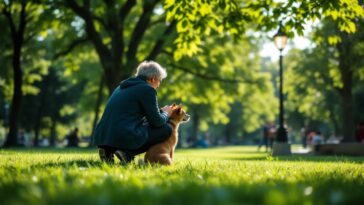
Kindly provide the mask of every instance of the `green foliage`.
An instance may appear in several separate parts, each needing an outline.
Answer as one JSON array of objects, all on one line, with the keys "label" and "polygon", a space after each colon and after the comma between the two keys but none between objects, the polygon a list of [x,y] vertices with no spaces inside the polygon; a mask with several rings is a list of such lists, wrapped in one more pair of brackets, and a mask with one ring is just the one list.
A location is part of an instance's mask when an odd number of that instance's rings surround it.
[{"label": "green foliage", "polygon": [[[284,61],[288,63],[285,66],[285,78],[284,91],[287,95],[286,106],[288,112],[288,118],[291,122],[296,120],[295,128],[299,128],[314,121],[318,121],[322,123],[326,123],[330,125],[330,133],[326,134],[340,134],[341,129],[337,123],[341,120],[340,111],[341,111],[340,104],[341,106],[340,96],[337,89],[338,89],[342,86],[336,62],[328,56],[330,52],[325,51],[327,48],[319,46],[318,47],[301,51],[292,49]],[[296,121],[301,117],[301,122]]]},{"label": "green foliage", "polygon": [[[49,136],[51,127],[53,123],[58,123],[60,127],[67,125],[74,121],[79,113],[76,109],[75,104],[78,102],[84,88],[85,84],[84,82],[79,82],[75,84],[68,82],[73,79],[68,79],[63,76],[60,68],[53,67],[49,69],[48,75],[42,76],[42,81],[33,86],[42,92],[38,95],[29,94],[24,96],[25,107],[29,109],[23,109],[22,112],[21,126],[29,131],[34,129],[38,123],[37,120],[41,120],[41,128],[46,129],[44,133],[43,137]],[[71,128],[63,127],[59,133],[62,136]]]},{"label": "green foliage", "polygon": [[[312,48],[306,49],[302,51],[294,50],[290,51],[285,61],[289,63],[284,67],[288,70],[285,75],[286,79],[285,90],[288,96],[288,108],[292,111],[296,109],[305,116],[308,121],[313,120],[318,120],[325,123],[329,123],[333,132],[337,134],[341,133],[342,112],[344,112],[342,105],[342,96],[344,86],[343,69],[346,69],[352,72],[352,82],[353,90],[361,90],[362,79],[360,74],[363,69],[364,61],[362,60],[364,56],[359,48],[364,40],[364,34],[362,29],[353,34],[343,34],[337,30],[337,25],[331,21],[323,21],[321,25],[313,31],[312,37],[316,45]],[[338,48],[343,42],[353,45],[354,49],[351,49],[349,53],[339,55]],[[360,116],[359,112],[360,108],[357,106],[354,110],[354,117],[358,124]],[[363,20],[358,19],[355,25],[359,28],[363,27]],[[361,104],[361,97],[355,97],[356,104]],[[350,67],[340,68],[346,61]],[[340,35],[339,41],[335,38]]]},{"label": "green foliage", "polygon": [[[9,103],[12,96],[12,90],[13,86],[12,77],[11,63],[11,58],[8,57],[11,55],[11,39],[9,38],[8,37],[10,33],[10,29],[8,26],[4,26],[2,30],[2,32],[0,32],[0,38],[2,42],[1,44],[0,42],[0,50],[2,51],[0,54],[0,61],[2,65],[2,69],[0,69],[0,90],[3,94],[3,98]],[[7,20],[4,15],[0,15],[0,24],[3,25],[7,25]],[[0,9],[2,9],[3,4],[1,1],[0,5]]]},{"label": "green foliage", "polygon": [[[127,1],[114,1],[112,7],[101,1],[90,1],[90,11],[93,16],[92,23],[105,46],[111,52],[122,46],[120,60],[117,52],[106,61],[100,63],[100,55],[91,44],[84,19],[62,1],[30,1],[29,6],[31,21],[27,28],[28,41],[24,46],[22,64],[24,71],[24,81],[23,90],[27,97],[32,96],[36,99],[42,94],[38,85],[50,71],[51,67],[56,69],[58,79],[65,79],[57,92],[70,92],[78,83],[85,83],[86,89],[75,98],[78,102],[58,101],[63,104],[56,106],[60,117],[78,114],[77,124],[84,128],[80,133],[91,134],[91,121],[96,103],[97,93],[105,64],[120,64],[115,70],[116,76],[128,77],[134,68],[133,61],[138,62],[146,59],[157,41],[164,39],[163,50],[156,60],[166,67],[169,75],[159,91],[160,104],[168,104],[176,101],[184,103],[187,111],[195,111],[200,118],[199,131],[207,131],[214,125],[225,125],[232,122],[239,122],[237,133],[254,132],[267,120],[273,120],[278,110],[272,82],[276,79],[268,72],[262,73],[261,59],[257,56],[261,41],[250,35],[256,31],[266,32],[276,28],[279,21],[283,21],[290,36],[302,33],[304,23],[310,20],[326,18],[333,19],[341,30],[347,32],[354,32],[357,27],[352,23],[363,16],[363,9],[353,0],[317,1],[275,1],[267,0],[257,1],[205,0],[189,1],[175,1],[167,0],[155,5],[147,30],[143,34],[135,56],[127,59],[127,53],[132,46],[133,32],[144,10],[143,6],[150,1],[137,1],[122,25],[122,32],[116,31],[114,21],[121,7]],[[287,97],[293,102],[287,106],[294,112],[299,105],[297,110],[314,119],[326,121],[331,117],[331,112],[320,112],[325,105],[322,100],[335,98],[334,89],[342,87],[336,62],[327,61],[329,66],[322,68],[325,63],[315,64],[315,54],[308,52],[303,54],[310,59],[308,65],[294,71],[297,66],[306,63],[293,57],[290,61],[298,64],[288,66],[287,93],[299,93]],[[4,42],[0,47],[2,51],[0,59],[6,69],[0,69],[0,88],[5,100],[0,103],[9,102],[12,96],[12,80],[9,28],[5,27],[0,35]],[[325,39],[321,36],[323,42],[328,39],[330,47],[342,40],[333,32]],[[164,37],[165,28],[176,21],[176,32]],[[238,104],[240,116],[233,115],[231,107]],[[364,44],[357,43],[354,52],[361,53]],[[34,113],[23,117],[23,122],[34,120]],[[358,69],[358,79],[364,79],[363,69]],[[80,7],[87,8],[85,1],[76,1]],[[58,130],[65,134],[65,124],[60,124]],[[324,61],[328,53],[322,54],[318,50],[320,59]],[[19,12],[18,3],[14,3],[14,14]],[[0,23],[5,25],[6,19],[1,14]],[[72,47],[73,43],[83,39],[82,43]],[[309,78],[318,79],[312,86]],[[102,93],[107,96],[109,90],[105,88]],[[51,118],[47,117],[44,122],[50,124]],[[122,37],[122,41],[117,41],[117,37]],[[114,58],[115,62],[109,62]],[[298,82],[299,86],[293,86]]]},{"label": "green foliage", "polygon": [[291,59],[298,59],[294,64],[288,65],[285,67],[287,71],[285,75],[286,82],[285,87],[285,91],[288,95],[288,103],[295,104],[300,112],[305,113],[307,117],[314,119],[325,120],[329,119],[327,113],[321,112],[327,109],[323,109],[324,105],[318,106],[323,102],[323,98],[325,98],[327,92],[335,92],[331,86],[333,83],[327,74],[330,67],[328,59],[323,59],[328,56],[320,56],[318,52],[312,53],[310,51],[306,51],[301,52],[297,50],[292,50],[286,60],[286,62],[292,62]]},{"label": "green foliage", "polygon": [[[177,46],[177,50],[174,54],[174,57],[177,61],[181,59],[183,55],[191,56],[201,51],[201,48],[203,44],[203,36],[213,34],[220,34],[227,31],[232,35],[237,36],[245,31],[241,21],[237,21],[240,18],[238,9],[239,9],[235,2],[231,1],[201,1],[203,0],[195,1],[170,1],[165,1],[164,9],[167,11],[166,20],[168,22],[177,21],[177,30],[178,36],[174,42]],[[228,16],[224,16],[223,13],[228,13]]]},{"label": "green foliage", "polygon": [[362,199],[362,191],[364,187],[364,170],[362,163],[364,159],[360,157],[329,157],[307,156],[272,157],[264,153],[255,153],[256,147],[228,147],[219,149],[199,150],[177,150],[175,164],[167,167],[131,164],[127,166],[101,164],[94,149],[88,150],[74,149],[0,150],[0,196],[4,204],[116,204],[247,204],[360,204]]},{"label": "green foliage", "polygon": [[[62,136],[69,128],[63,126],[73,120],[78,113],[74,106],[81,94],[77,88],[84,86],[85,78],[80,79],[72,73],[77,71],[62,65],[63,61],[56,61],[61,57],[76,49],[70,47],[73,41],[83,37],[83,33],[79,25],[79,21],[73,14],[66,10],[62,10],[57,3],[57,1],[28,1],[27,6],[27,22],[24,46],[22,49],[23,91],[24,99],[20,127],[26,128],[28,132],[35,131],[38,118],[41,118],[42,125],[41,128],[47,129],[41,131],[42,135],[46,137],[50,135],[50,127],[53,122],[59,123],[56,128]],[[1,32],[1,39],[5,39],[3,46],[5,51],[0,54],[1,61],[6,69],[1,69],[0,79],[6,79],[3,86],[4,95],[6,99],[5,103],[9,103],[12,96],[13,83],[12,81],[13,75],[11,68],[11,41],[9,27],[5,27],[4,32]],[[18,1],[10,1],[15,24],[18,24],[18,18],[20,6]],[[50,83],[42,90],[41,86],[49,75],[51,68],[54,75]],[[41,105],[42,97],[47,95],[47,106]],[[44,116],[39,116],[39,106],[44,106],[43,112]],[[74,58],[72,62],[76,62],[81,65],[81,61]],[[1,15],[0,20],[3,21],[3,15]],[[4,107],[3,101],[0,107]],[[2,7],[4,2],[1,2]]]},{"label": "green foliage", "polygon": [[[268,115],[272,118],[274,105],[272,88],[268,82],[270,76],[258,74],[259,70],[256,42],[248,42],[255,40],[242,38],[242,44],[238,44],[229,37],[224,39],[218,32],[214,32],[214,24],[208,27],[196,28],[197,32],[211,29],[211,34],[218,37],[202,38],[204,43],[200,48],[200,55],[192,56],[194,48],[188,48],[191,52],[191,58],[182,57],[180,62],[175,62],[172,57],[179,54],[173,41],[178,41],[178,36],[174,34],[165,37],[165,51],[173,54],[157,59],[161,64],[170,66],[168,82],[168,88],[162,89],[159,94],[163,102],[168,103],[175,101],[183,102],[189,110],[194,106],[203,107],[198,114],[202,116],[199,129],[205,131],[212,125],[227,123],[231,120],[228,116],[231,104],[238,102],[243,103],[244,124],[240,129],[251,132],[260,126],[264,118]],[[87,130],[91,130],[90,126],[85,124],[95,107],[99,81],[101,77],[101,66],[99,62],[100,56],[97,56],[95,50],[86,44],[80,48],[78,47],[59,59],[53,59],[61,51],[65,50],[76,40],[84,38],[86,32],[84,19],[80,18],[60,1],[52,1],[44,5],[44,19],[38,29],[37,40],[34,45],[47,48],[39,49],[39,57],[35,58],[39,63],[48,62],[44,65],[57,67],[60,71],[59,75],[66,79],[69,87],[80,82],[88,81],[84,92],[77,106],[73,111],[82,117],[76,121]],[[90,1],[91,12],[96,16],[93,22],[103,42],[110,50],[113,46],[114,30],[110,26],[109,17],[115,16],[122,3],[115,3],[115,7],[105,7],[105,3],[97,1]],[[139,62],[147,57],[154,44],[163,34],[165,27],[163,20],[167,16],[161,4],[155,7],[163,12],[154,12],[151,18],[151,26],[146,30],[136,56]],[[137,22],[142,14],[144,2],[139,1],[124,21],[129,23],[123,25],[123,41],[126,46],[131,43],[135,26],[133,22]],[[235,17],[229,16],[223,19],[222,26],[218,28],[221,32],[224,27],[229,28],[232,35],[239,34],[233,28],[243,28],[243,26],[230,21]],[[210,15],[212,6],[208,3],[200,1],[196,3],[202,7],[195,16],[201,20]],[[240,83],[222,83],[218,80],[208,81],[194,76],[193,72],[197,72],[200,76],[206,75],[224,79],[231,79]],[[40,69],[31,73],[25,73],[25,78],[29,80],[29,85],[36,80],[40,80],[44,69]],[[181,66],[189,68],[192,74],[187,74],[175,68]],[[38,94],[37,86],[33,86],[28,89],[28,94]],[[238,7],[232,4],[226,7],[226,11],[235,11]],[[66,113],[70,105],[66,104],[59,108],[62,113]],[[131,73],[129,68],[125,68],[125,75]],[[184,29],[177,23],[177,30]],[[252,18],[260,16],[256,12]],[[273,101],[267,107],[267,101]],[[29,115],[27,119],[35,116]],[[265,109],[259,109],[260,105]],[[79,1],[79,5],[84,5]]]},{"label": "green foliage", "polygon": [[[77,120],[73,122],[74,126],[79,127],[80,131],[80,136],[89,136],[91,133],[93,128],[92,125],[95,113],[94,112],[97,100],[98,94],[98,90],[100,85],[100,81],[104,76],[96,54],[94,50],[91,50],[86,46],[80,49],[79,49],[71,55],[65,57],[63,61],[65,68],[63,75],[67,74],[73,85],[76,85],[81,82],[85,82],[85,89],[81,92],[79,94],[78,100],[74,106],[75,112],[77,115]],[[106,103],[108,92],[107,88],[103,84],[102,98],[102,102]],[[74,66],[67,67],[69,64],[78,66],[76,70],[72,69]],[[101,104],[100,113],[102,113],[105,104]]]},{"label": "green foliage", "polygon": [[314,0],[304,1],[299,1],[293,0],[276,2],[271,0],[251,1],[219,0],[206,1],[202,0],[195,1],[183,0],[180,1],[166,0],[164,6],[167,13],[166,21],[170,22],[174,20],[177,21],[177,33],[179,34],[175,42],[178,49],[175,53],[174,58],[179,61],[183,55],[191,56],[200,51],[204,41],[204,36],[215,34],[224,35],[230,35],[239,38],[245,35],[249,25],[254,25],[254,29],[265,32],[278,28],[278,21],[283,21],[287,34],[292,37],[296,33],[302,36],[305,23],[317,19],[330,19],[337,22],[339,29],[348,33],[352,33],[356,31],[355,18],[364,18],[364,9],[359,4],[357,0],[345,0],[323,1]]},{"label": "green foliage", "polygon": [[[234,42],[231,38],[209,37],[206,40],[201,52],[190,58],[184,57],[177,63],[167,55],[159,58],[162,65],[166,65],[168,73],[168,77],[162,84],[158,91],[163,103],[182,102],[193,117],[198,116],[200,131],[207,131],[210,126],[214,126],[218,124],[226,124],[232,120],[243,122],[239,126],[239,131],[251,132],[259,128],[267,118],[271,120],[276,112],[277,103],[274,96],[273,89],[270,79],[271,73],[261,73],[261,66],[257,51],[257,46],[261,42],[257,39],[252,37],[243,39],[240,43]],[[243,114],[236,119],[229,119],[229,114],[233,103],[239,103]],[[172,49],[168,47],[167,50]]]}]

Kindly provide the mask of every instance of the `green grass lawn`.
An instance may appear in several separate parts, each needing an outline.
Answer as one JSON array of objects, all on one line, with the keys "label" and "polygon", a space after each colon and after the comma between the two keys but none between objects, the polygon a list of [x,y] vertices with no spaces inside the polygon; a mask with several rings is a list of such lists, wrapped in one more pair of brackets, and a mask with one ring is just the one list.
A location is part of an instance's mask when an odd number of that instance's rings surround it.
[{"label": "green grass lawn", "polygon": [[364,157],[348,157],[332,156],[328,157],[306,156],[272,157],[265,153],[256,153],[256,147],[246,147],[240,146],[209,149],[191,149],[177,150],[175,164],[167,167],[131,164],[126,166],[110,165],[99,162],[96,149],[22,149],[0,150],[0,204],[60,204],[64,205],[79,204],[182,204],[209,204],[340,204],[364,204]]}]

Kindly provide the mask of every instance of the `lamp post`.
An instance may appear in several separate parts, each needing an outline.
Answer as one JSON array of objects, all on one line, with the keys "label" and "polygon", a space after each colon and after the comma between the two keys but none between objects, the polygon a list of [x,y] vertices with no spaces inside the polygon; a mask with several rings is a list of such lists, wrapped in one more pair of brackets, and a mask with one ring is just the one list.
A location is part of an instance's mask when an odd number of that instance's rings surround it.
[{"label": "lamp post", "polygon": [[283,57],[282,52],[286,45],[287,41],[287,35],[284,33],[281,22],[278,31],[274,36],[274,41],[276,46],[280,52],[279,63],[279,82],[280,80],[279,87],[279,127],[277,131],[276,140],[273,147],[273,155],[287,155],[291,154],[290,145],[286,142],[288,141],[287,136],[287,132],[284,126],[284,105],[283,100],[284,102],[283,95]]}]

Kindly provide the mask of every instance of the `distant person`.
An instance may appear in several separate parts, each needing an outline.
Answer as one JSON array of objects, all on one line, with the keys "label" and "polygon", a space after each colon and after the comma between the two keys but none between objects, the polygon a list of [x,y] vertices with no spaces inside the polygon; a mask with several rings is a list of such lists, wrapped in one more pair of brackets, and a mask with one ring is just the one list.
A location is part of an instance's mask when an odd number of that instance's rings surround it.
[{"label": "distant person", "polygon": [[269,124],[268,140],[268,144],[271,150],[272,150],[275,137],[276,133],[276,127],[271,121]]},{"label": "distant person", "polygon": [[312,143],[313,138],[316,133],[315,131],[309,131],[307,137],[307,144],[309,145],[313,144]]},{"label": "distant person", "polygon": [[287,141],[290,145],[292,142],[293,138],[293,134],[292,129],[287,123],[286,121],[284,124],[285,131],[286,129],[287,137]]},{"label": "distant person", "polygon": [[258,146],[258,151],[260,151],[260,149],[264,144],[265,148],[266,153],[267,152],[269,148],[268,141],[269,135],[270,125],[271,124],[267,123],[262,127],[262,137],[260,142]]},{"label": "distant person", "polygon": [[196,143],[196,147],[199,148],[208,148],[209,146],[208,142],[207,141],[204,137],[201,137]]},{"label": "distant person", "polygon": [[312,145],[316,145],[323,144],[324,140],[322,135],[320,131],[315,131],[317,132],[314,132],[311,143]]},{"label": "distant person", "polygon": [[78,128],[76,127],[67,137],[67,147],[78,147],[79,145],[79,139],[78,132]]},{"label": "distant person", "polygon": [[364,122],[360,122],[358,126],[355,133],[356,135],[356,141],[360,143],[364,143]]},{"label": "distant person", "polygon": [[309,133],[308,132],[308,127],[306,124],[305,126],[301,128],[300,133],[302,145],[302,146],[305,150],[307,147],[307,138]]}]

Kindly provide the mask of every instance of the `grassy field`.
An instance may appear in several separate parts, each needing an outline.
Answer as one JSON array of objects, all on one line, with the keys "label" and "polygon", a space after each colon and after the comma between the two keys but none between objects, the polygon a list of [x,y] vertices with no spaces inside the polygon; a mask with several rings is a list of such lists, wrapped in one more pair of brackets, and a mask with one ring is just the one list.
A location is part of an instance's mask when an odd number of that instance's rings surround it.
[{"label": "grassy field", "polygon": [[64,205],[81,204],[182,204],[196,204],[200,205],[223,204],[364,204],[364,157],[346,157],[334,156],[328,157],[306,156],[272,157],[265,153],[256,153],[256,147],[244,147],[240,146],[209,149],[195,149],[177,150],[175,164],[169,167],[130,164],[126,166],[110,165],[99,162],[95,149],[22,149],[0,150],[0,204],[60,204]]}]

